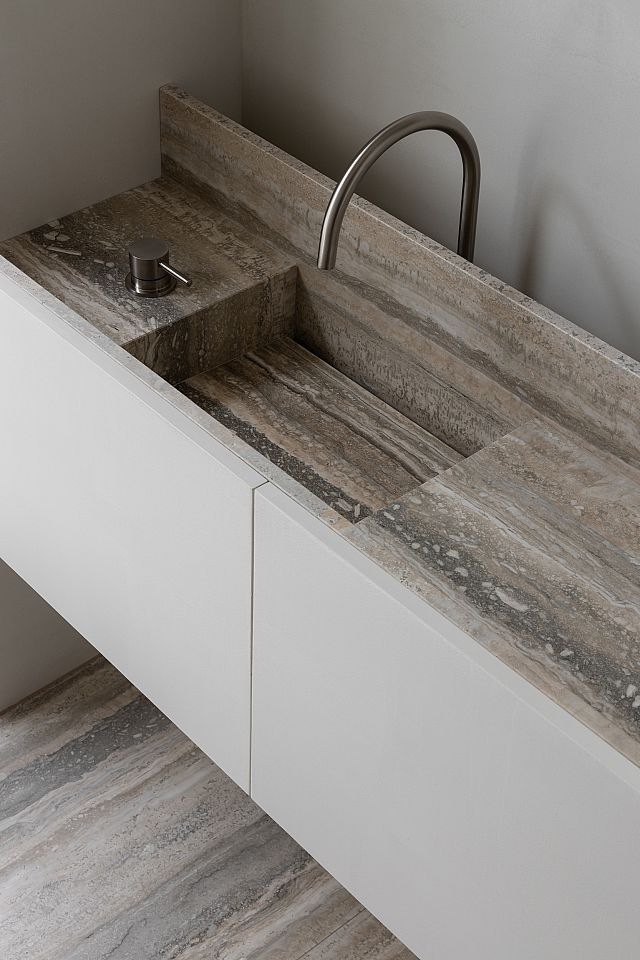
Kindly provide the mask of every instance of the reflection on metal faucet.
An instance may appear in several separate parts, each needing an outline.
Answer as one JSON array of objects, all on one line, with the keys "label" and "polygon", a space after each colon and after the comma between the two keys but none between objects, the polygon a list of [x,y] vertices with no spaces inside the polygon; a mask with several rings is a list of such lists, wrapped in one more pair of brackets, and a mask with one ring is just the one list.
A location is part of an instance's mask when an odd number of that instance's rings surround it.
[{"label": "reflection on metal faucet", "polygon": [[465,125],[449,114],[430,111],[414,113],[394,121],[374,136],[357,155],[334,190],[325,214],[320,238],[317,265],[320,269],[329,270],[335,266],[337,249],[342,222],[349,203],[361,179],[378,158],[392,145],[411,134],[425,130],[439,130],[449,135],[459,147],[463,165],[463,181],[457,252],[469,261],[473,259],[477,218],[480,180],[480,160],[475,140]]}]

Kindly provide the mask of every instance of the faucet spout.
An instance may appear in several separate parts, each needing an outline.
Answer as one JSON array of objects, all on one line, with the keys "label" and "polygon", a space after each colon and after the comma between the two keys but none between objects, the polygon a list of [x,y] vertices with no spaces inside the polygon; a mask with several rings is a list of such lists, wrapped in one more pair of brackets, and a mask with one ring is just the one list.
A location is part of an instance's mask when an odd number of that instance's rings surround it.
[{"label": "faucet spout", "polygon": [[463,180],[457,253],[472,262],[474,252],[480,181],[480,161],[477,146],[471,133],[463,123],[449,114],[433,111],[414,113],[394,121],[379,132],[366,144],[353,160],[333,192],[324,217],[320,238],[317,263],[318,268],[325,270],[334,269],[340,232],[346,210],[360,180],[378,158],[397,142],[414,133],[425,130],[439,130],[449,135],[457,145],[461,154],[463,169]]}]

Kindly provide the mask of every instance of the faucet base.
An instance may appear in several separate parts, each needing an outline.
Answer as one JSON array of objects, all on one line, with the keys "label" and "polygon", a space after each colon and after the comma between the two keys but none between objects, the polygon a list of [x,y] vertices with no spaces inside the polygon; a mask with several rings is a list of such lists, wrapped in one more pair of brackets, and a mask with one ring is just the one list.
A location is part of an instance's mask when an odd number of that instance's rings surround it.
[{"label": "faucet base", "polygon": [[166,295],[172,292],[175,288],[177,284],[176,279],[168,274],[157,280],[143,280],[132,276],[129,272],[125,279],[126,288],[131,292],[138,296],[149,298],[158,298]]}]

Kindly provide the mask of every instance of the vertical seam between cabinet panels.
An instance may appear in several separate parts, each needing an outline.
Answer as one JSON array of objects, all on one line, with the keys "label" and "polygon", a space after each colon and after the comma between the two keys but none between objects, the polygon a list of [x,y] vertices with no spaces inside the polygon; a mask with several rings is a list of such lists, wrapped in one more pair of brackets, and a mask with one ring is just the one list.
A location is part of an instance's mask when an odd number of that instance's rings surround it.
[{"label": "vertical seam between cabinet panels", "polygon": [[252,488],[251,501],[251,559],[250,582],[250,669],[249,682],[250,686],[249,695],[249,767],[248,776],[249,796],[252,797],[253,730],[253,673],[254,651],[254,601],[255,579],[255,506],[256,488]]},{"label": "vertical seam between cabinet panels", "polygon": [[253,732],[254,664],[254,610],[255,580],[255,552],[256,530],[255,516],[256,512],[256,491],[269,482],[268,481],[252,489],[251,504],[251,559],[250,582],[250,687],[249,710],[249,774],[248,778],[249,796],[252,797],[253,751]]}]

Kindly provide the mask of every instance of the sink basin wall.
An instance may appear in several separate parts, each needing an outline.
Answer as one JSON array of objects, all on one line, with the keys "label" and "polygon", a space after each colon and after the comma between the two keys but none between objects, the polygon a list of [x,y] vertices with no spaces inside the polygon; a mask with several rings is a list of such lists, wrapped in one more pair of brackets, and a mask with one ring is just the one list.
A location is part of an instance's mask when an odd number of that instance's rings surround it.
[{"label": "sink basin wall", "polygon": [[295,338],[308,349],[464,456],[469,456],[531,417],[532,411],[522,400],[475,368],[465,356],[461,344],[453,337],[444,337],[429,318],[378,297],[369,288],[359,291],[357,285],[342,281],[338,275],[321,272],[305,264],[299,264],[295,318]]},{"label": "sink basin wall", "polygon": [[128,351],[170,383],[177,384],[199,373],[205,372],[240,356],[261,344],[284,335],[291,334],[293,330],[297,271],[291,267],[194,313],[139,337],[125,345]]},{"label": "sink basin wall", "polygon": [[462,458],[455,451],[288,337],[282,337],[210,372],[190,378],[179,388],[215,419],[350,522],[358,522],[439,473],[450,468]]},{"label": "sink basin wall", "polygon": [[269,461],[350,522],[357,522],[511,431],[530,409],[452,352],[456,345],[432,339],[428,322],[409,312],[394,314],[339,277],[298,262],[296,267],[279,273],[204,310],[136,339],[126,348]]}]

